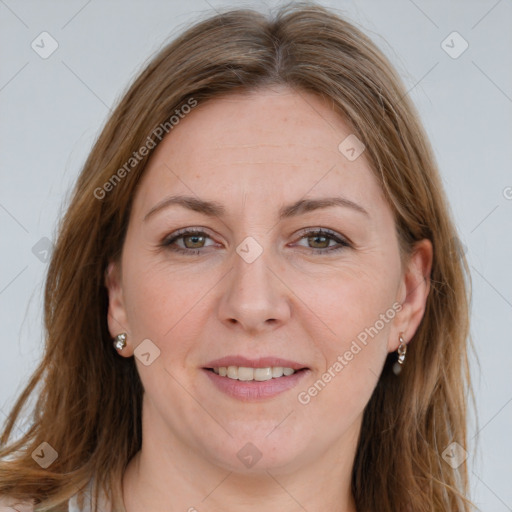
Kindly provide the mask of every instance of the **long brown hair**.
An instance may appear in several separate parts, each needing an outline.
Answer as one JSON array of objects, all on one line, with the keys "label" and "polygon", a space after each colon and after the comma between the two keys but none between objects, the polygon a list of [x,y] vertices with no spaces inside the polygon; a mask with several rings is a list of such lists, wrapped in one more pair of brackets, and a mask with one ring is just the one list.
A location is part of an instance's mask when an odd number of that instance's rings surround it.
[{"label": "long brown hair", "polygon": [[[245,9],[229,10],[198,22],[157,54],[121,99],[96,142],[79,177],[72,199],[62,222],[48,272],[45,293],[45,318],[46,340],[43,359],[11,411],[1,437],[0,493],[21,500],[34,500],[39,511],[64,510],[67,499],[95,477],[112,499],[113,510],[122,510],[121,478],[129,461],[141,447],[141,406],[143,391],[133,358],[121,358],[114,352],[107,325],[107,295],[104,281],[107,264],[119,256],[125,235],[131,203],[146,164],[159,140],[157,126],[172,130],[170,118],[192,100],[199,103],[228,94],[278,84],[326,97],[366,146],[366,155],[393,211],[402,254],[408,256],[416,240],[431,239],[434,251],[430,290],[423,319],[409,346],[407,363],[399,376],[393,375],[391,354],[366,409],[353,469],[352,488],[358,512],[439,512],[470,511],[466,463],[454,469],[442,459],[442,451],[455,441],[466,450],[466,409],[470,386],[467,355],[469,332],[469,272],[458,239],[429,142],[401,81],[386,58],[362,32],[330,10],[311,3],[294,3],[280,8],[271,19],[256,11]],[[30,429],[19,439],[7,444],[29,398],[38,391]],[[44,441],[57,450],[58,458],[45,470],[35,463],[31,453]],[[141,157],[143,145],[150,149]]]}]

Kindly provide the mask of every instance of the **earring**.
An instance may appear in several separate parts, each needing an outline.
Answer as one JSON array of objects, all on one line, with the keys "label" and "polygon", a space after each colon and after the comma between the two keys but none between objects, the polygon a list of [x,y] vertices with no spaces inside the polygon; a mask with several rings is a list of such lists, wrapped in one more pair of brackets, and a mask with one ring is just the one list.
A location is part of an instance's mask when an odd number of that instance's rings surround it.
[{"label": "earring", "polygon": [[399,336],[400,344],[397,351],[398,353],[398,358],[393,367],[393,372],[397,375],[401,372],[403,363],[404,363],[407,349],[407,346],[403,339],[401,335],[402,334],[401,332]]},{"label": "earring", "polygon": [[118,350],[123,350],[126,346],[126,342],[127,334],[125,333],[121,333],[116,336],[116,337],[113,343],[114,348]]}]

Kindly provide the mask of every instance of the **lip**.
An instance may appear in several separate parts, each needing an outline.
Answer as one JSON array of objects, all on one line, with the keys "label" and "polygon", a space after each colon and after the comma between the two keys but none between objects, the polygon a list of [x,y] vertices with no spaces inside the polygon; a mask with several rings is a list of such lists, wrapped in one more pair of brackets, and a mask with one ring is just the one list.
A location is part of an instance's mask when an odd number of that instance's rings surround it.
[{"label": "lip", "polygon": [[[218,375],[209,369],[203,368],[202,370],[216,387],[220,391],[232,397],[245,402],[260,401],[271,398],[277,395],[293,388],[307,375],[311,373],[311,369],[302,369],[291,375],[263,381],[241,381]],[[211,362],[217,364],[217,360]],[[259,366],[250,366],[254,368]],[[243,366],[237,364],[236,366]]]},{"label": "lip", "polygon": [[295,370],[308,369],[307,365],[297,362],[271,356],[254,359],[250,359],[243,356],[235,355],[237,356],[227,356],[208,362],[203,368],[208,369],[213,368],[233,366],[255,368],[280,367],[284,367],[291,368]]}]

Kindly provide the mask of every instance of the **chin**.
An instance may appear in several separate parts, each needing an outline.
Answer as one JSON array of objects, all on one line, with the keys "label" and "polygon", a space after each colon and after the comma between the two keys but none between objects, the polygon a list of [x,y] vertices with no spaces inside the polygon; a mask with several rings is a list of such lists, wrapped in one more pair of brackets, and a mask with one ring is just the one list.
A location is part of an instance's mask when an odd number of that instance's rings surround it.
[{"label": "chin", "polygon": [[292,470],[304,463],[306,456],[303,450],[305,445],[304,440],[292,438],[289,433],[273,431],[269,435],[269,429],[259,432],[253,431],[251,436],[234,436],[227,441],[223,441],[220,453],[217,447],[213,448],[214,452],[213,457],[218,465],[229,471],[244,474],[254,474],[278,471]]}]

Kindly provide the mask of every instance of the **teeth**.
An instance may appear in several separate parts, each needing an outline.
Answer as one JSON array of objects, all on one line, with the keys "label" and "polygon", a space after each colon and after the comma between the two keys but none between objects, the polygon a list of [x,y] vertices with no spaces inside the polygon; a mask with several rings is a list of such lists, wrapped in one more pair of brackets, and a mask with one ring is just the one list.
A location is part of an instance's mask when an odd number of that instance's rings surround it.
[{"label": "teeth", "polygon": [[295,371],[294,369],[285,367],[275,367],[255,368],[231,366],[227,367],[212,368],[216,374],[236,380],[245,381],[264,381],[279,377],[292,375]]},{"label": "teeth", "polygon": [[281,377],[284,373],[284,368],[282,367],[273,367],[272,370],[272,377],[275,378]]}]

